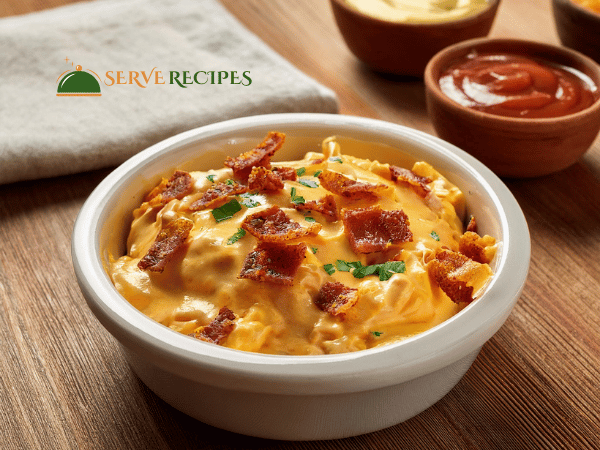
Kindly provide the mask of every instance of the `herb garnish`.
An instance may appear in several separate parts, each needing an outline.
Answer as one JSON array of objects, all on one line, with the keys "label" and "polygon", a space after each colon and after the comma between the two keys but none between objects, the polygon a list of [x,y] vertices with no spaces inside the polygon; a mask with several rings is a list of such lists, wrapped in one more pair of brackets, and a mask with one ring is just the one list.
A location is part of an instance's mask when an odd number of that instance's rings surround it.
[{"label": "herb garnish", "polygon": [[318,247],[311,247],[311,250],[313,254],[316,254],[318,251]]},{"label": "herb garnish", "polygon": [[433,230],[430,234],[430,235],[434,240],[439,241],[440,241],[440,238],[438,234],[434,231]]},{"label": "herb garnish", "polygon": [[227,245],[230,245],[236,242],[243,237],[246,233],[245,229],[239,228],[238,227],[238,231],[227,240]]},{"label": "herb garnish", "polygon": [[232,179],[228,179],[224,182],[228,185],[234,185],[235,183],[236,182]]},{"label": "herb garnish", "polygon": [[362,279],[366,276],[376,274],[379,276],[380,281],[388,281],[394,273],[404,273],[406,269],[405,262],[403,261],[388,261],[382,264],[363,266],[360,261],[349,262],[341,260],[337,260],[335,266],[332,264],[328,264],[329,268],[326,270],[330,275],[335,272],[335,268],[340,271],[349,272],[356,278]]},{"label": "herb garnish", "polygon": [[404,273],[406,269],[405,262],[403,261],[389,261],[379,266],[380,266],[378,271],[379,273],[379,277],[380,281],[385,281],[391,278],[394,273]]},{"label": "herb garnish", "polygon": [[304,197],[296,195],[296,188],[292,187],[291,190],[291,202],[295,204],[303,204],[306,202],[305,201]]},{"label": "herb garnish", "polygon": [[341,260],[336,260],[335,266],[336,266],[339,271],[350,272],[351,269],[356,269],[363,266],[362,265],[359,261],[352,262],[348,262]]},{"label": "herb garnish", "polygon": [[329,161],[333,162],[337,162],[341,164],[343,163],[343,159],[342,161],[341,157],[337,156],[335,157],[331,157],[330,156]]},{"label": "herb garnish", "polygon": [[314,174],[314,175],[312,176],[317,177],[322,173],[322,170],[317,170]]},{"label": "herb garnish", "polygon": [[315,218],[310,216],[306,216],[305,219],[307,222],[311,222],[312,223],[316,222],[316,219]]},{"label": "herb garnish", "polygon": [[335,271],[335,267],[332,265],[334,264],[327,264],[323,266],[323,269],[330,275],[332,275]]},{"label": "herb garnish", "polygon": [[215,174],[210,174],[212,175],[208,175],[206,178],[211,182],[214,183]]},{"label": "herb garnish", "polygon": [[261,203],[256,199],[260,199],[260,196],[259,196],[255,194],[248,193],[244,193],[240,195],[241,199],[242,206],[243,205],[248,208],[253,208],[261,205]]},{"label": "herb garnish", "polygon": [[226,220],[232,217],[236,213],[242,209],[241,205],[239,203],[236,199],[232,199],[232,200],[220,207],[212,210],[211,212],[216,221],[219,222]]},{"label": "herb garnish", "polygon": [[376,331],[371,331],[371,335],[372,334],[377,337],[380,337],[383,333],[384,332]]},{"label": "herb garnish", "polygon": [[296,172],[297,176],[301,176],[306,172],[306,168],[305,167],[301,167],[296,170]]},{"label": "herb garnish", "polygon": [[299,179],[298,182],[304,186],[311,188],[316,188],[319,186],[317,182],[313,180],[307,179]]}]

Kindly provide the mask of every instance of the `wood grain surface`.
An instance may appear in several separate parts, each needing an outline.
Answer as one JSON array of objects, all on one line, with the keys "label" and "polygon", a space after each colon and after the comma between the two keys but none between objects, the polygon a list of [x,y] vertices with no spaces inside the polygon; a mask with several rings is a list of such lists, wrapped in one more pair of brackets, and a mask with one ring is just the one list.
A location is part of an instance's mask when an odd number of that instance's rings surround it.
[{"label": "wood grain surface", "polygon": [[[505,325],[483,348],[475,363],[455,388],[438,403],[411,420],[382,431],[349,439],[321,442],[280,442],[244,437],[209,427],[180,413],[155,396],[130,370],[116,341],[103,328],[88,309],[75,281],[70,254],[70,235],[76,215],[84,200],[110,170],[0,186],[0,449],[470,449],[600,449],[600,140],[592,148],[577,164],[557,174],[531,180],[505,180],[526,214],[532,237],[531,270],[522,297]],[[378,118],[434,133],[426,114],[423,83],[419,80],[377,75],[359,63],[346,47],[336,27],[329,5],[325,0],[223,0],[227,8],[262,39],[301,70],[335,91],[340,99],[341,113]],[[491,35],[558,43],[549,0],[503,0]],[[1,0],[0,16],[18,15],[64,4],[69,0]]]}]

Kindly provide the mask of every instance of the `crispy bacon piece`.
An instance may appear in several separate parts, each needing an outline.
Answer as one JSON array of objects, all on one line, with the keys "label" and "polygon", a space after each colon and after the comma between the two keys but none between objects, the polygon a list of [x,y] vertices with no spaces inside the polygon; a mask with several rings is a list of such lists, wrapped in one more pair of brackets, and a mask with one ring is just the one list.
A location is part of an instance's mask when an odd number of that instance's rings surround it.
[{"label": "crispy bacon piece", "polygon": [[318,308],[333,315],[343,317],[348,310],[357,302],[358,298],[357,289],[350,288],[339,282],[326,282],[321,288],[314,302]]},{"label": "crispy bacon piece", "polygon": [[277,172],[259,166],[257,167],[253,167],[248,179],[248,186],[251,191],[274,191],[281,190],[284,186],[283,180]]},{"label": "crispy bacon piece", "polygon": [[426,197],[431,190],[428,185],[432,180],[427,177],[419,176],[411,170],[390,165],[390,174],[392,181],[408,185],[412,189],[421,197]]},{"label": "crispy bacon piece", "polygon": [[295,169],[291,167],[273,167],[272,171],[274,172],[281,177],[282,180],[296,181],[297,179],[297,173]]},{"label": "crispy bacon piece", "polygon": [[221,344],[231,332],[234,329],[236,316],[227,306],[220,308],[218,315],[206,326],[202,328],[199,332],[190,334],[189,335],[198,339],[216,344]]},{"label": "crispy bacon piece", "polygon": [[283,242],[307,236],[316,235],[321,230],[322,225],[318,223],[313,223],[307,227],[303,227],[299,224],[291,220],[278,206],[275,205],[269,208],[247,216],[242,223],[241,227],[263,242]]},{"label": "crispy bacon piece", "polygon": [[302,211],[306,210],[319,212],[325,216],[326,220],[330,222],[335,221],[339,219],[336,202],[333,196],[329,194],[317,201],[308,201],[304,203],[298,204],[294,204],[294,208],[297,210]]},{"label": "crispy bacon piece", "polygon": [[250,279],[255,281],[268,282],[276,284],[289,285],[293,285],[293,279],[302,261],[305,257],[307,246],[303,243],[292,245],[288,245],[277,243],[272,243],[260,242],[251,253],[247,255],[242,269],[238,278]]},{"label": "crispy bacon piece", "polygon": [[176,170],[170,179],[163,178],[160,184],[147,194],[144,201],[154,201],[153,203],[165,205],[170,201],[174,199],[180,199],[192,192],[194,180],[188,172]]},{"label": "crispy bacon piece", "polygon": [[155,272],[162,272],[168,262],[184,244],[193,226],[193,222],[187,219],[179,218],[167,224],[158,234],[154,242],[151,246],[148,252],[138,263],[138,267],[143,270],[146,269]]},{"label": "crispy bacon piece", "polygon": [[371,206],[373,207],[342,211],[342,218],[345,230],[352,248],[357,253],[369,253],[386,250],[389,246],[412,241],[413,237],[412,233],[409,228],[409,221],[407,215],[401,210],[384,211],[378,206]]},{"label": "crispy bacon piece", "polygon": [[468,231],[477,233],[477,224],[476,220],[474,216],[470,216],[469,222],[466,229]]},{"label": "crispy bacon piece", "polygon": [[473,286],[467,286],[467,281],[471,278],[471,274],[475,269],[476,263],[466,256],[460,253],[447,250],[443,250],[438,252],[435,258],[428,263],[428,269],[429,273],[434,279],[442,290],[450,299],[456,303],[473,301]]},{"label": "crispy bacon piece", "polygon": [[253,149],[240,155],[235,158],[228,157],[224,165],[232,169],[235,177],[246,181],[251,172],[253,167],[261,166],[266,168],[270,168],[270,159],[276,151],[280,149],[285,140],[285,134],[277,132],[269,132],[263,142]]},{"label": "crispy bacon piece", "polygon": [[494,243],[495,245],[495,239],[489,236],[480,237],[477,233],[470,231],[466,231],[461,237],[459,241],[459,252],[473,260],[480,263],[489,263],[493,257],[495,252]]},{"label": "crispy bacon piece", "polygon": [[351,179],[342,174],[328,170],[324,170],[318,177],[323,187],[333,193],[347,198],[356,199],[376,199],[378,195],[381,195],[390,188],[384,184],[374,184],[359,182]]},{"label": "crispy bacon piece", "polygon": [[231,180],[231,184],[221,182],[206,191],[201,198],[192,203],[189,208],[192,211],[197,211],[207,209],[212,209],[217,208],[225,204],[231,196],[239,195],[248,191],[248,187]]}]

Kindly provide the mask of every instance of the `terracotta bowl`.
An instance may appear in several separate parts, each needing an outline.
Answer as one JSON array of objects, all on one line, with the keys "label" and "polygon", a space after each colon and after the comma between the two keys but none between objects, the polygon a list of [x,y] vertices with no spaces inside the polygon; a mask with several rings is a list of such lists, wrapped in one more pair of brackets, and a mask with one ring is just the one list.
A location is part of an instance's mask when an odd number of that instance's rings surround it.
[{"label": "terracotta bowl", "polygon": [[562,44],[578,51],[590,57],[600,64],[600,15],[569,0],[553,0],[552,3],[554,18],[557,31]]},{"label": "terracotta bowl", "polygon": [[[503,324],[517,302],[526,280],[530,257],[530,238],[526,222],[518,203],[500,179],[473,157],[436,137],[398,125],[360,117],[319,114],[275,114],[235,119],[188,131],[156,144],[126,161],[99,185],[84,204],[74,227],[72,247],[74,268],[81,288],[90,308],[104,326],[118,340],[133,370],[155,393],[176,408],[208,424],[239,433],[273,439],[304,440],[341,438],[374,431],[402,422],[431,406],[453,388],[468,370],[483,345]],[[136,309],[119,294],[105,271],[110,255],[123,255],[133,209],[139,205],[142,197],[165,175],[177,168],[185,170],[204,170],[222,166],[226,155],[234,156],[246,150],[272,129],[286,132],[286,143],[276,157],[281,160],[296,159],[310,149],[320,149],[321,142],[326,136],[337,135],[369,143],[354,155],[397,164],[411,164],[418,160],[427,160],[465,193],[466,216],[475,215],[480,233],[492,235],[501,243],[491,264],[494,274],[484,294],[447,321],[425,332],[389,345],[351,353],[304,356],[272,355],[245,352],[203,342],[172,330],[151,319]]]},{"label": "terracotta bowl", "polygon": [[401,23],[382,20],[362,13],[349,6],[342,0],[330,0],[337,25],[348,47],[356,57],[373,69],[380,72],[423,77],[423,72],[430,58],[445,47],[469,39],[486,36],[489,32],[501,0],[490,0],[488,8],[473,16],[458,20],[446,22],[427,24]]},{"label": "terracotta bowl", "polygon": [[584,55],[569,49],[528,41],[505,39],[478,39],[460,43],[446,49],[435,55],[426,67],[425,74],[426,101],[429,116],[439,137],[472,154],[499,175],[509,177],[535,177],[562,170],[577,161],[593,143],[600,129],[600,99],[589,107],[579,112],[555,118],[522,118],[506,117],[477,111],[461,105],[447,97],[441,90],[438,81],[442,72],[453,62],[464,57],[473,51],[509,53],[539,59],[574,68],[589,77],[596,85],[600,87],[600,67]]}]

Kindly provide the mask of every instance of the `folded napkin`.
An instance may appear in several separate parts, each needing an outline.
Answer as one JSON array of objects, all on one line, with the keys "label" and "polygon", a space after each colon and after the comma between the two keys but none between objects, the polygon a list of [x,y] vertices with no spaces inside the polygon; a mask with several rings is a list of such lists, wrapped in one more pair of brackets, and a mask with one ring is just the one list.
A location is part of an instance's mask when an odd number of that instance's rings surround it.
[{"label": "folded napkin", "polygon": [[[116,165],[137,152],[167,137],[189,129],[227,119],[264,113],[295,112],[337,112],[337,103],[334,93],[299,71],[247,30],[216,0],[98,0],[0,20],[0,183],[54,176]],[[82,86],[81,77],[86,78],[82,92],[90,93],[90,78],[95,79],[100,96],[56,96],[72,89],[75,80]]]}]

